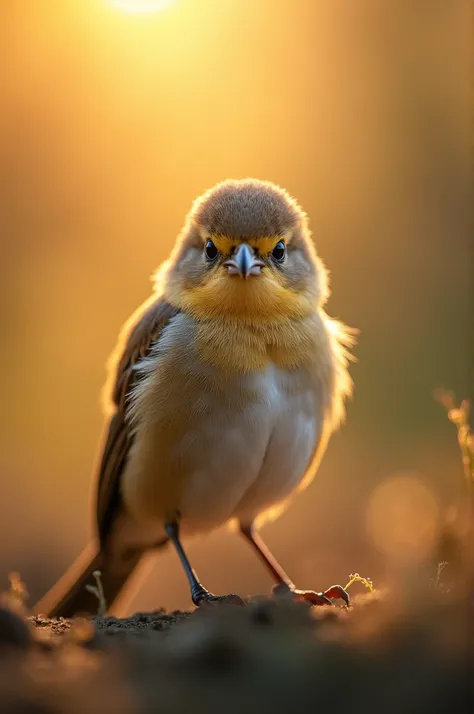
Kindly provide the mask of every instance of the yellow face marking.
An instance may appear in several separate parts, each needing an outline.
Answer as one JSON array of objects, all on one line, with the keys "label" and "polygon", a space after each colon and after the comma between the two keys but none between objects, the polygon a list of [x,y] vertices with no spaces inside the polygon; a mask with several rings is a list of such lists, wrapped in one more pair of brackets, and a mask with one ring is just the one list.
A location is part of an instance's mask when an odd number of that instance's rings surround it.
[{"label": "yellow face marking", "polygon": [[257,278],[247,281],[232,279],[224,272],[219,271],[211,274],[207,280],[197,287],[183,292],[179,297],[179,307],[200,319],[219,318],[229,322],[235,319],[245,319],[254,324],[270,322],[276,323],[290,319],[303,317],[314,309],[312,297],[304,292],[297,292],[285,286],[282,276],[273,274],[274,271],[263,273]]},{"label": "yellow face marking", "polygon": [[223,235],[211,234],[201,230],[201,235],[204,240],[212,240],[219,252],[224,255],[230,255],[235,248],[239,246],[242,242],[246,242],[250,246],[258,251],[260,255],[270,254],[278,242],[282,241],[287,242],[291,239],[291,231],[288,231],[281,235],[268,236],[246,240],[240,240]]}]

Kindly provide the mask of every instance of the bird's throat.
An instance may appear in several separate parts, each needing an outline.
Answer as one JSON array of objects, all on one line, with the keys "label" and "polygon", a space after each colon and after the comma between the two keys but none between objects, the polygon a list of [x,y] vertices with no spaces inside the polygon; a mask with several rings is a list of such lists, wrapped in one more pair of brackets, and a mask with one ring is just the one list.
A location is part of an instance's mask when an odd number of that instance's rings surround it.
[{"label": "bird's throat", "polygon": [[198,321],[196,339],[196,350],[199,358],[225,372],[247,373],[265,369],[271,362],[282,368],[296,368],[315,359],[315,352],[326,346],[327,336],[323,321],[316,311],[311,316],[298,319],[289,319],[277,322],[255,323],[239,320],[218,320],[214,319]]}]

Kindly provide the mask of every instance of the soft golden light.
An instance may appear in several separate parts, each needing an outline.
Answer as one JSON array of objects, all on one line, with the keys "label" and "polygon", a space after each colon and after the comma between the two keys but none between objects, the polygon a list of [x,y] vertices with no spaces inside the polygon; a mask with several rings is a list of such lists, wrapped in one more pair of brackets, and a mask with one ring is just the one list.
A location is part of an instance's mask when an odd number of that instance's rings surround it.
[{"label": "soft golden light", "polygon": [[142,13],[155,12],[163,9],[170,5],[174,0],[108,0],[109,3],[118,9],[131,13]]},{"label": "soft golden light", "polygon": [[416,473],[400,473],[381,483],[372,494],[368,508],[366,521],[368,530],[376,547],[392,559],[417,561],[429,554],[435,542],[439,521],[439,506],[434,494]]}]

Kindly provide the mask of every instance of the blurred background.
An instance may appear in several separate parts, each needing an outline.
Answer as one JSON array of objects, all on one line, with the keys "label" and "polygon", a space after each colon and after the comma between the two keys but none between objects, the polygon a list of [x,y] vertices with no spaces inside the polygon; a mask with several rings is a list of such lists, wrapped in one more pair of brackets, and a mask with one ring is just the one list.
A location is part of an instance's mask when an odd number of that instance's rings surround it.
[{"label": "blurred background", "polygon": [[[265,527],[263,536],[300,587],[324,588],[356,571],[382,581],[390,555],[410,544],[422,551],[433,537],[439,515],[463,496],[463,479],[454,428],[432,396],[436,386],[452,389],[459,398],[472,396],[473,252],[467,209],[470,138],[470,3],[466,0],[291,0],[14,0],[0,4],[1,73],[0,116],[2,257],[1,272],[0,588],[7,587],[7,572],[19,570],[34,601],[54,582],[90,538],[93,467],[102,426],[100,399],[105,363],[124,319],[150,294],[152,270],[166,257],[195,196],[223,178],[252,176],[277,182],[289,190],[309,213],[315,243],[333,278],[328,313],[361,330],[352,373],[357,387],[345,427],[333,438],[317,479],[279,520]],[[235,533],[219,532],[189,543],[189,552],[204,583],[215,592],[269,592],[270,580],[248,547]],[[174,552],[153,557],[153,571],[138,585],[128,608],[189,608],[188,589]]]}]

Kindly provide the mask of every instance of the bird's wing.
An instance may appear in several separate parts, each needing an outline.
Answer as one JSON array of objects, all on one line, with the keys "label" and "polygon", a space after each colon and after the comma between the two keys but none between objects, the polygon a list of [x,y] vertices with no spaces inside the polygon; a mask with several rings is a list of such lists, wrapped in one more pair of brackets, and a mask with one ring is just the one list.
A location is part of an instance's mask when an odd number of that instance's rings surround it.
[{"label": "bird's wing", "polygon": [[155,297],[147,301],[130,319],[125,325],[120,336],[118,344],[113,356],[110,389],[113,411],[106,429],[105,441],[99,467],[96,505],[97,509],[97,524],[100,541],[103,545],[120,502],[120,478],[133,438],[127,416],[128,399],[136,377],[135,367],[140,360],[147,356],[151,348],[159,339],[164,328],[178,311],[162,297]]}]

